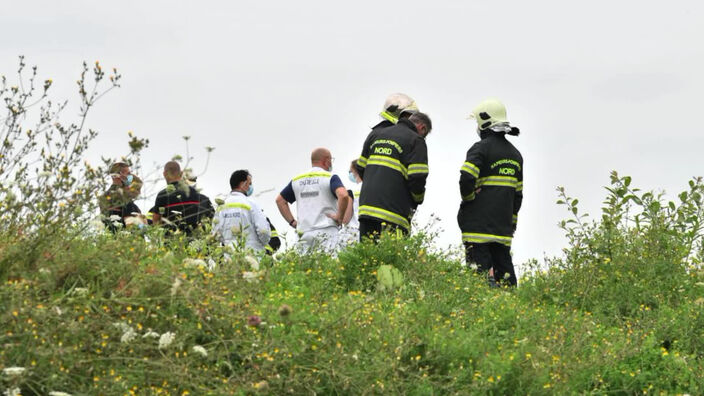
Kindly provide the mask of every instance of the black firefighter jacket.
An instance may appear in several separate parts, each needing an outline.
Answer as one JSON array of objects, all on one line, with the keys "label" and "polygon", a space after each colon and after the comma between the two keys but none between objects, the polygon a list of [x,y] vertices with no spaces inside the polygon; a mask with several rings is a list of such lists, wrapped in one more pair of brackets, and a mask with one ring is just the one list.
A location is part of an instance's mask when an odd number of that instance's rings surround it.
[{"label": "black firefighter jacket", "polygon": [[418,134],[414,124],[406,119],[400,119],[396,125],[386,127],[374,128],[365,141],[362,153],[357,162],[357,169],[363,180],[360,201],[359,218],[369,218],[395,224],[409,231],[411,213],[424,199],[426,180],[429,172],[427,156],[427,147],[424,139]]},{"label": "black firefighter jacket", "polygon": [[504,133],[498,133],[485,129],[481,134],[481,139],[468,150],[466,159],[460,171],[460,189],[462,200],[458,215],[458,221],[464,242],[475,243],[484,243],[497,242],[510,247],[523,197],[523,160],[521,154],[506,138]]}]

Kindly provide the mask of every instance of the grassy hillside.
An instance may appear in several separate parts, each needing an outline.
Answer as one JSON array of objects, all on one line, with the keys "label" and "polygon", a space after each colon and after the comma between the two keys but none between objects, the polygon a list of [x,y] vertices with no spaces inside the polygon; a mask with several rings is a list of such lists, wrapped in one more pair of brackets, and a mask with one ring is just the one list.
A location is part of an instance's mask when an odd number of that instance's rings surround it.
[{"label": "grassy hillside", "polygon": [[[661,394],[704,394],[704,286],[698,222],[701,217],[701,182],[695,181],[676,206],[630,190],[630,181],[614,175],[601,220],[587,223],[577,210],[577,201],[563,195],[563,201],[575,218],[563,224],[570,242],[563,257],[549,262],[549,269],[534,270],[513,290],[489,289],[481,278],[464,269],[456,257],[433,249],[430,236],[420,233],[407,240],[383,239],[379,245],[361,244],[342,252],[337,258],[283,252],[275,261],[217,247],[206,238],[189,242],[165,239],[156,232],[85,235],[69,239],[56,234],[39,245],[5,233],[0,243],[2,265],[0,293],[0,387],[26,395],[64,392],[71,394],[410,394]],[[404,278],[401,287],[379,287],[375,270],[384,263],[399,268]]]}]

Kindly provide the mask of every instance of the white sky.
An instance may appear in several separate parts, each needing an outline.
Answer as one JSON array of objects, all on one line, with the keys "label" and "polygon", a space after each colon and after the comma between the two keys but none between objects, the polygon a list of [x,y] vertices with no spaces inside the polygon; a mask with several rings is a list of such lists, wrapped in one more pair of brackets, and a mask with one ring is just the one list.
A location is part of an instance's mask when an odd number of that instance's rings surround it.
[{"label": "white sky", "polygon": [[[475,124],[464,119],[474,105],[487,96],[498,96],[507,105],[509,120],[523,131],[520,137],[512,138],[525,160],[524,202],[513,247],[517,266],[529,259],[558,254],[565,242],[556,224],[567,212],[555,205],[557,185],[564,185],[586,211],[597,216],[611,169],[634,177],[634,185],[646,189],[664,189],[673,196],[686,186],[689,177],[702,174],[700,151],[704,141],[697,117],[704,90],[704,4],[700,1],[426,1],[303,1],[239,1],[185,2],[163,1],[4,1],[0,7],[0,73],[12,78],[20,53],[39,67],[40,79],[54,78],[53,97],[77,101],[75,82],[83,60],[118,68],[123,75],[122,88],[107,95],[89,115],[88,126],[101,131],[90,154],[90,160],[127,154],[127,130],[152,141],[141,159],[148,169],[185,150],[181,136],[190,135],[196,170],[204,165],[204,146],[216,146],[208,172],[199,178],[199,185],[210,198],[229,190],[229,174],[239,168],[252,170],[256,190],[281,189],[292,176],[309,168],[309,152],[316,146],[328,146],[336,157],[335,170],[345,181],[348,162],[357,157],[387,93],[409,93],[434,121],[434,132],[428,139],[430,170],[425,203],[418,212],[421,219],[437,213],[444,230],[437,245],[459,244],[460,234],[455,218],[459,203],[458,176],[467,149],[476,141]],[[257,198],[279,230],[289,229],[274,206],[275,191]],[[71,120],[76,111],[72,108],[63,119]],[[144,212],[152,203],[138,202]]]}]

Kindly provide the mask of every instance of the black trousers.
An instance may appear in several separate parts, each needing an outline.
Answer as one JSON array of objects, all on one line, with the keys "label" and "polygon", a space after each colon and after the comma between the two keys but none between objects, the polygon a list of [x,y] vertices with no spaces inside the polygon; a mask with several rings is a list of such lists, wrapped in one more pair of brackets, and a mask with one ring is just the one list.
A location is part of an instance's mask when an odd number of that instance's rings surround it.
[{"label": "black trousers", "polygon": [[408,231],[401,227],[395,224],[386,222],[380,220],[365,218],[360,218],[359,220],[360,242],[366,239],[371,239],[377,242],[382,232],[391,232],[389,233],[401,232],[405,235],[408,235]]},{"label": "black trousers", "polygon": [[512,286],[517,286],[517,281],[510,251],[510,247],[496,242],[488,243],[476,243],[464,242],[466,257],[466,262],[468,265],[477,264],[477,272],[488,272],[492,267],[494,272],[494,279],[499,283],[507,283]]}]

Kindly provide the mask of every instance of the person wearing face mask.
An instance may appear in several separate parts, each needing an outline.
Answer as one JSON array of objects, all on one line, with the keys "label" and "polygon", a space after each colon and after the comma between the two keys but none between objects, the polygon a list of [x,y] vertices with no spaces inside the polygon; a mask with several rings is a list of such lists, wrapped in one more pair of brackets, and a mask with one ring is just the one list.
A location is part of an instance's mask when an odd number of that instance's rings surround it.
[{"label": "person wearing face mask", "polygon": [[460,227],[468,265],[476,266],[477,272],[487,275],[488,283],[492,286],[505,281],[509,286],[517,286],[517,281],[511,256],[510,249],[517,222],[517,216],[522,203],[523,193],[523,159],[519,151],[506,139],[506,135],[518,136],[520,132],[518,128],[511,126],[507,120],[505,107],[499,100],[491,98],[483,101],[474,109],[470,118],[475,119],[477,123],[477,133],[480,138],[467,152],[466,159],[460,170],[459,186],[462,200],[457,218]]},{"label": "person wearing face mask", "polygon": [[431,120],[425,113],[415,112],[408,118],[400,118],[396,125],[382,129],[370,135],[364,145],[362,153],[355,168],[364,170],[359,174],[364,182],[362,187],[359,205],[359,221],[360,239],[369,238],[376,240],[384,230],[401,232],[407,235],[410,231],[410,223],[412,215],[424,199],[426,182],[429,172],[426,139],[432,128]]},{"label": "person wearing face mask", "polygon": [[[318,249],[328,252],[333,252],[337,249],[338,231],[349,202],[348,193],[338,176],[331,173],[333,159],[329,150],[322,148],[316,148],[311,154],[311,169],[294,177],[276,198],[276,204],[282,216],[289,225],[297,230],[299,237],[298,250],[304,253],[312,249]],[[293,216],[289,204],[296,202],[297,217]]]},{"label": "person wearing face mask", "polygon": [[231,174],[230,181],[231,192],[221,205],[217,208],[213,222],[213,234],[224,244],[230,244],[260,252],[266,250],[271,238],[271,226],[263,211],[252,196],[254,190],[251,174],[246,170],[236,170]]},{"label": "person wearing face mask", "polygon": [[341,247],[343,247],[353,243],[359,240],[359,199],[362,185],[362,181],[356,169],[357,160],[353,160],[350,165],[348,176],[349,181],[351,184],[352,188],[347,191],[352,204],[348,205],[343,220],[343,224],[340,230],[339,237]]},{"label": "person wearing face mask", "polygon": [[129,164],[119,161],[112,164],[109,168],[109,173],[112,180],[112,184],[104,194],[99,198],[99,205],[104,223],[113,233],[118,229],[118,223],[125,227],[125,219],[134,217],[141,218],[141,212],[138,206],[134,202],[141,190],[142,184],[142,180],[130,172]]}]

